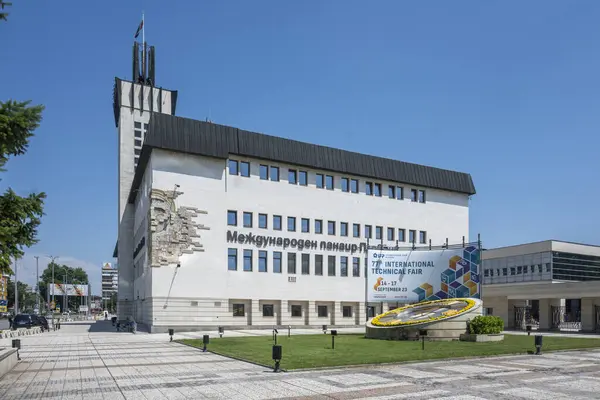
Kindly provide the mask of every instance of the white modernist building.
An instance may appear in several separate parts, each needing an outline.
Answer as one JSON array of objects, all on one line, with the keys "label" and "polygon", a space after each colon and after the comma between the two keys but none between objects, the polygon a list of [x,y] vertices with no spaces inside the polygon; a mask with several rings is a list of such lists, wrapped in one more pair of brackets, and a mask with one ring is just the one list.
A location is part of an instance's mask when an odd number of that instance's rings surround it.
[{"label": "white modernist building", "polygon": [[[365,304],[365,271],[366,243],[407,246],[440,245],[447,241],[458,243],[469,235],[469,197],[476,192],[470,175],[304,143],[210,123],[172,116],[175,110],[176,93],[138,83],[117,80],[115,111],[119,135],[119,234],[114,256],[118,257],[119,273],[118,311],[120,319],[131,316],[157,333],[172,328],[179,330],[225,327],[319,326],[323,325],[352,326],[364,323],[366,315],[381,311],[381,304]],[[141,146],[136,146],[136,131],[140,131]]]}]

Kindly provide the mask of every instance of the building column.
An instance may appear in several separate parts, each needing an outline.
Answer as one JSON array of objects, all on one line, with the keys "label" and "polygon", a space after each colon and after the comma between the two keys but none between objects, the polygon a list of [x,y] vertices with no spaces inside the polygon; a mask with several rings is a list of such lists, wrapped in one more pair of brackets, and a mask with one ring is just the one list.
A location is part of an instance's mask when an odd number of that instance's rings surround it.
[{"label": "building column", "polygon": [[515,330],[525,329],[525,325],[526,321],[525,319],[526,315],[524,312],[522,315],[522,321],[515,321],[515,307],[523,307],[528,305],[526,300],[508,300],[507,303],[508,307],[507,314],[507,321],[509,329],[517,329]]},{"label": "building column", "polygon": [[309,326],[316,325],[317,316],[316,309],[316,301],[312,300],[308,300],[308,309],[306,310],[307,314],[307,325]]},{"label": "building column", "polygon": [[342,324],[343,320],[341,304],[339,301],[335,301],[333,305],[332,320],[332,325],[335,325]]},{"label": "building column", "polygon": [[355,307],[356,314],[357,316],[355,319],[355,324],[358,325],[364,325],[366,321],[366,310],[365,303],[361,302]]},{"label": "building column", "polygon": [[251,302],[251,306],[250,317],[248,323],[250,325],[255,325],[261,316],[261,314],[259,304],[259,300],[252,299]]},{"label": "building column", "polygon": [[552,312],[552,307],[563,306],[565,305],[565,299],[539,299],[539,318],[540,330],[550,330],[552,327],[552,321],[553,317]]},{"label": "building column", "polygon": [[290,321],[290,312],[287,300],[281,300],[280,309],[279,311],[280,313],[278,320],[279,321],[279,325],[284,326],[285,326],[289,325]]},{"label": "building column", "polygon": [[585,332],[592,332],[595,330],[596,320],[594,298],[581,298],[581,309],[580,313],[581,317],[582,331]]}]

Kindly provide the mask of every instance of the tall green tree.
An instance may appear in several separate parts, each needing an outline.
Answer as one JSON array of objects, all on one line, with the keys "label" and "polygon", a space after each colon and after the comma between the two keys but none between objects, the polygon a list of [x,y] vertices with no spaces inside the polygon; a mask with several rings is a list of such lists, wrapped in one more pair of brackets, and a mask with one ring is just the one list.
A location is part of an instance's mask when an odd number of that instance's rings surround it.
[{"label": "tall green tree", "polygon": [[5,7],[12,6],[12,3],[0,0],[0,20],[2,20],[6,21],[9,13],[5,12],[4,13]]},{"label": "tall green tree", "polygon": [[[87,272],[80,267],[70,267],[65,265],[54,263],[54,283],[65,284],[63,283],[85,285],[89,284],[89,280]],[[53,263],[49,263],[39,279],[40,293],[45,302],[48,298],[48,289],[52,282],[52,269]],[[69,296],[69,308],[73,309],[77,309],[81,300],[74,296]],[[63,296],[54,295],[58,305],[62,308],[63,300]]]}]

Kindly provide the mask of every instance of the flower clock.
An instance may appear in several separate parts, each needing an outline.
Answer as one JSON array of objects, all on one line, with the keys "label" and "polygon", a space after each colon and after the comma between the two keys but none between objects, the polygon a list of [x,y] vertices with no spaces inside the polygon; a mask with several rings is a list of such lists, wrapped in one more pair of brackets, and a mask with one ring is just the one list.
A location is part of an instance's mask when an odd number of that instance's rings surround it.
[{"label": "flower clock", "polygon": [[371,321],[372,325],[384,327],[401,326],[407,326],[433,322],[457,316],[466,312],[473,308],[476,304],[475,300],[467,298],[455,298],[453,299],[436,300],[413,304],[398,308],[376,316]]}]

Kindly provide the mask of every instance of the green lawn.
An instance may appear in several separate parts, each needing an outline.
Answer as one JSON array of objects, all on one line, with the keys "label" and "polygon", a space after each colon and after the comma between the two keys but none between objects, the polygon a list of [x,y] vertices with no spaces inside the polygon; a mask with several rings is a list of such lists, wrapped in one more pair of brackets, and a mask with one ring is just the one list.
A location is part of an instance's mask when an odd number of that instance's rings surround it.
[{"label": "green lawn", "polygon": [[[421,350],[422,342],[412,341],[392,341],[367,339],[362,335],[338,335],[335,340],[335,349],[331,349],[331,335],[320,334],[320,335],[294,335],[289,338],[283,334],[278,337],[278,344],[282,345],[283,357],[281,363],[282,369],[291,369],[398,362],[476,356],[483,356],[524,353],[535,350],[534,343],[534,336],[516,335],[506,335],[503,342],[489,343],[453,342],[425,342],[425,350]],[[211,338],[208,350],[216,353],[267,365],[274,365],[271,356],[273,342],[271,336],[224,338]],[[600,348],[600,339],[572,338],[544,336],[542,351],[591,348]],[[202,340],[187,339],[180,342],[202,348]]]}]

